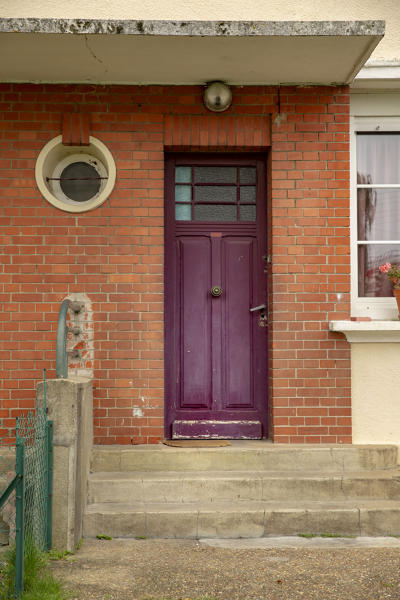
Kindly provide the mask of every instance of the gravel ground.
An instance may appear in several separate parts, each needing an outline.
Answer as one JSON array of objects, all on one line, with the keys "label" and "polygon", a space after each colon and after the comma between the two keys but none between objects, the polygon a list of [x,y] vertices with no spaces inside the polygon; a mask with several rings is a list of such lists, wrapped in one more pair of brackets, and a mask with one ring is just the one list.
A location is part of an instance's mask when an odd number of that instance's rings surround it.
[{"label": "gravel ground", "polygon": [[85,540],[80,550],[72,557],[52,563],[54,574],[63,581],[75,600],[300,600],[367,600],[400,599],[400,548],[309,549],[297,548],[228,549],[208,546],[193,540],[117,540]]}]

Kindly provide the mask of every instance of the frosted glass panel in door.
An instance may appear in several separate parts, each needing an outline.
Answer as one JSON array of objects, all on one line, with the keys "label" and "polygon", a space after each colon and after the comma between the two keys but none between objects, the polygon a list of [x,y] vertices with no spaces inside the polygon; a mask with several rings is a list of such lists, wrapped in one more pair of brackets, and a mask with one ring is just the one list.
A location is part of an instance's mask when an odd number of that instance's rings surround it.
[{"label": "frosted glass panel in door", "polygon": [[194,210],[194,221],[216,221],[229,222],[237,220],[237,210],[236,205],[195,205]]},{"label": "frosted glass panel in door", "polygon": [[203,167],[194,167],[194,179],[195,183],[236,183],[237,177],[237,171],[236,167],[207,166]]},{"label": "frosted glass panel in door", "polygon": [[236,187],[232,186],[200,186],[195,188],[195,202],[214,202],[218,203],[223,202],[236,202],[237,198],[237,192]]}]

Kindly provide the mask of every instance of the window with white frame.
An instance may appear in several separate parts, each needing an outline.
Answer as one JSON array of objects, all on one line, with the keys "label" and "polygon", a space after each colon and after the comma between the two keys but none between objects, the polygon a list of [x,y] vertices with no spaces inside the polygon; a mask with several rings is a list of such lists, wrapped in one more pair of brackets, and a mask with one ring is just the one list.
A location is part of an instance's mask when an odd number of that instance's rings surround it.
[{"label": "window with white frame", "polygon": [[90,144],[86,146],[67,146],[62,143],[62,136],[60,135],[48,142],[42,149],[37,158],[35,169],[35,174],[37,185],[44,198],[51,204],[59,209],[69,212],[76,213],[84,212],[95,209],[105,202],[113,190],[116,178],[116,168],[112,154],[104,144],[96,138],[90,136]]},{"label": "window with white frame", "polygon": [[391,118],[355,118],[352,138],[353,185],[352,202],[352,313],[356,316],[369,316],[373,318],[394,318],[398,315],[393,297],[391,284],[386,275],[379,272],[379,266],[385,263],[400,264],[400,120]]}]

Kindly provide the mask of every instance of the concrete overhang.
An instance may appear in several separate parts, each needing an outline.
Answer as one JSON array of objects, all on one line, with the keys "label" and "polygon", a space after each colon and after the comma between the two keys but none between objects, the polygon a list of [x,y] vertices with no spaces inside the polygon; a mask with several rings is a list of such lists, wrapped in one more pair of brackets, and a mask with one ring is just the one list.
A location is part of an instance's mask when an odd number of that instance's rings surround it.
[{"label": "concrete overhang", "polygon": [[208,81],[220,79],[232,84],[250,85],[255,84],[344,84],[352,82],[384,34],[384,21],[255,21],[251,22],[179,21],[121,21],[18,18],[0,19],[0,82],[61,82],[131,84],[201,84]]},{"label": "concrete overhang", "polygon": [[400,90],[400,61],[368,61],[366,65],[360,70],[351,86],[355,91],[360,90]]}]

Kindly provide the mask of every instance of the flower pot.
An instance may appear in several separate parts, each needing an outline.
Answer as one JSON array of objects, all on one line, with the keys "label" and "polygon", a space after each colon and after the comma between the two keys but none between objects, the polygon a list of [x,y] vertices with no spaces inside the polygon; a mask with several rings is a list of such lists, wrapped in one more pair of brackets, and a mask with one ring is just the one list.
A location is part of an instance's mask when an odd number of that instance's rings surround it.
[{"label": "flower pot", "polygon": [[400,289],[393,289],[393,294],[396,300],[399,313],[399,320],[400,318]]}]

